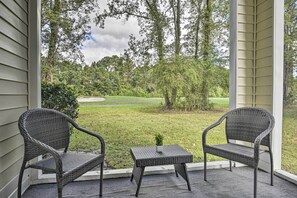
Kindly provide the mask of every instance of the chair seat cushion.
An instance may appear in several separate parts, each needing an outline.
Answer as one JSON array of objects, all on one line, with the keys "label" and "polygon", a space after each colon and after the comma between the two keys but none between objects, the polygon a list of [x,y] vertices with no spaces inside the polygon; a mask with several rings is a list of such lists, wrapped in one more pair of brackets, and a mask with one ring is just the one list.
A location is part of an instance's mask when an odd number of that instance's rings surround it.
[{"label": "chair seat cushion", "polygon": [[[81,153],[71,152],[67,153],[61,152],[60,157],[61,155],[62,163],[62,169],[63,173],[66,173],[71,171],[75,169],[78,169],[84,167],[84,169],[91,169],[103,162],[104,158],[104,155],[91,154],[87,153]],[[41,160],[35,163],[30,165],[31,168],[34,168],[43,170],[49,173],[56,173],[56,164],[54,159],[51,155],[51,157]]]},{"label": "chair seat cushion", "polygon": [[[253,166],[255,165],[254,154],[254,149],[255,148],[242,145],[231,143],[227,143],[229,144],[209,145],[205,145],[204,150],[207,154],[208,153],[219,156],[224,158],[243,163],[248,165]],[[264,151],[259,151],[260,153]]]}]

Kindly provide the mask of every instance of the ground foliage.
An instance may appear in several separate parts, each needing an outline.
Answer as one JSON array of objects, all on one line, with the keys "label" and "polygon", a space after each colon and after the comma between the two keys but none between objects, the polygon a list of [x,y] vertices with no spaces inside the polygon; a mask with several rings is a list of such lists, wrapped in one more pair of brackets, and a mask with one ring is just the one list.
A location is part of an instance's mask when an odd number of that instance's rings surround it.
[{"label": "ground foliage", "polygon": [[41,106],[44,108],[54,109],[63,113],[74,119],[78,118],[78,114],[79,112],[78,110],[79,104],[77,100],[77,96],[73,90],[69,87],[63,84],[59,84],[53,83],[49,84],[44,82],[42,85],[41,93],[42,101]]}]

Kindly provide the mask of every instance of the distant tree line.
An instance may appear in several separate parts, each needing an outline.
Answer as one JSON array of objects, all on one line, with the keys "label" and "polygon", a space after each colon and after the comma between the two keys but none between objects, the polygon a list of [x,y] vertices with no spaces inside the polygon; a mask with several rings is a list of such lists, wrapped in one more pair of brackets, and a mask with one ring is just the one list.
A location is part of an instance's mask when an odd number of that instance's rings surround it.
[{"label": "distant tree line", "polygon": [[[54,82],[66,84],[74,89],[78,95],[85,96],[123,95],[128,96],[155,97],[162,97],[162,91],[157,88],[158,86],[163,87],[169,86],[168,84],[179,86],[185,86],[192,80],[199,82],[195,76],[197,74],[193,71],[193,67],[199,67],[196,69],[201,69],[199,64],[191,59],[180,60],[180,62],[174,64],[168,60],[168,62],[162,64],[162,67],[138,66],[135,65],[128,56],[115,56],[105,57],[98,61],[93,63],[89,66],[85,66],[67,61],[62,62],[53,70]],[[228,70],[222,67],[214,67],[212,73],[212,88],[210,91],[210,96],[219,97],[228,97]],[[157,83],[163,83],[162,81],[157,79],[161,74],[171,68],[174,68],[175,71],[180,70],[180,73],[171,73],[173,76],[168,79],[173,82],[164,82],[164,85],[160,85]],[[191,93],[191,91],[188,87],[187,92],[184,88],[184,93],[180,96],[184,96]],[[161,70],[159,75],[157,69]],[[191,75],[194,76],[191,80]]]}]

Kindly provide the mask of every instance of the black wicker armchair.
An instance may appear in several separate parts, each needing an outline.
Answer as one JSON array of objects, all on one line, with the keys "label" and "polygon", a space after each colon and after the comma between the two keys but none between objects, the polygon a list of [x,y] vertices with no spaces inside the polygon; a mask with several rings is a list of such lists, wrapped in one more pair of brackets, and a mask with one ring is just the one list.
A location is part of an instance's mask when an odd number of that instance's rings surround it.
[{"label": "black wicker armchair", "polygon": [[[231,170],[231,161],[239,162],[250,166],[254,168],[254,197],[258,196],[257,195],[257,172],[259,160],[259,154],[266,151],[260,149],[260,145],[268,146],[268,151],[270,155],[271,173],[271,185],[273,185],[273,158],[271,148],[271,133],[273,129],[274,125],[274,117],[270,113],[265,110],[257,108],[252,108],[246,107],[232,110],[224,115],[215,123],[210,126],[204,130],[202,137],[204,157],[204,179],[206,182],[206,171],[207,153],[225,158],[230,160],[230,172]],[[221,124],[226,119],[225,128],[227,142],[226,144],[212,145],[208,145],[206,139],[207,134],[209,130]],[[250,147],[234,143],[229,140],[238,140],[253,143],[253,147]]]},{"label": "black wicker armchair", "polygon": [[[18,121],[20,132],[24,139],[25,150],[24,151],[24,157],[19,176],[18,185],[18,197],[21,198],[21,189],[23,173],[26,168],[40,169],[49,173],[55,173],[57,183],[58,197],[61,198],[63,186],[67,184],[93,168],[100,165],[100,188],[99,195],[102,196],[103,166],[105,154],[105,145],[104,140],[101,136],[80,127],[70,118],[64,114],[54,110],[37,108],[35,109],[29,110],[22,114]],[[70,138],[70,131],[69,124],[70,124],[77,129],[98,139],[101,144],[101,149],[100,154],[92,154],[67,152]],[[26,163],[36,157],[44,154],[48,154],[51,156],[35,163]]]}]

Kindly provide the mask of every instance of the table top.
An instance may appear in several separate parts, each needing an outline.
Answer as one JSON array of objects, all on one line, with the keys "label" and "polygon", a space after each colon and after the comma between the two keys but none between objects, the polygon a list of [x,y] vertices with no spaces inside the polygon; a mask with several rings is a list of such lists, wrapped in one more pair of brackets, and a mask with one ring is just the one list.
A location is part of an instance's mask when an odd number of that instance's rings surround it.
[{"label": "table top", "polygon": [[145,166],[166,165],[170,164],[174,164],[189,163],[193,161],[193,155],[178,145],[165,145],[164,144],[163,149],[162,153],[156,152],[156,146],[136,147],[131,148],[130,150],[131,154],[136,166],[138,167]]}]

